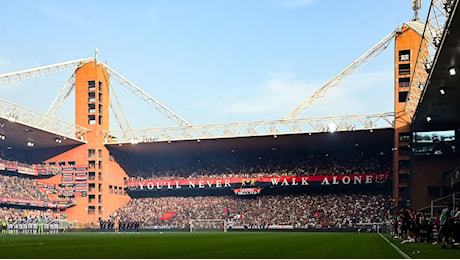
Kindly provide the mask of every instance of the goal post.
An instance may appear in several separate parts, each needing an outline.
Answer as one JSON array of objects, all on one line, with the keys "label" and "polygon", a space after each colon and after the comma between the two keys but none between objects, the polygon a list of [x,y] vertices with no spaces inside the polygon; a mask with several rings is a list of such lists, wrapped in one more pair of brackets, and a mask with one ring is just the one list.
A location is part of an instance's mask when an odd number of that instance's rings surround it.
[{"label": "goal post", "polygon": [[206,231],[227,232],[227,221],[223,219],[190,219],[189,226],[189,227],[190,232],[201,232]]},{"label": "goal post", "polygon": [[358,233],[359,232],[368,232],[385,233],[389,232],[389,223],[385,222],[379,222],[377,223],[356,223],[356,226],[359,227]]}]

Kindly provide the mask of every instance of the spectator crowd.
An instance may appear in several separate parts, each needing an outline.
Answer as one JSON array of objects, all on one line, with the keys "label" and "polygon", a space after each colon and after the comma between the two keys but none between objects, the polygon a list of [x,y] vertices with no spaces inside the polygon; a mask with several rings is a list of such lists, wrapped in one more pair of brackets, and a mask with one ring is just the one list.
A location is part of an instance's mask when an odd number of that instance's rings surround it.
[{"label": "spectator crowd", "polygon": [[147,162],[139,162],[129,174],[132,180],[168,180],[210,178],[249,178],[256,177],[289,176],[331,175],[354,174],[389,173],[392,171],[391,157],[387,154],[381,153],[370,154],[366,153],[352,153],[348,154],[338,153],[332,153],[320,155],[311,155],[267,156],[259,156],[247,155],[231,156],[192,158],[171,159],[161,157]]},{"label": "spectator crowd", "polygon": [[[210,196],[143,198],[134,199],[118,210],[109,218],[103,221],[113,222],[116,220],[122,222],[140,222],[141,228],[147,229],[168,227],[169,228],[188,229],[190,219],[223,219],[230,221],[233,225],[248,228],[267,228],[271,225],[290,225],[296,228],[330,228],[337,229],[354,228],[360,225],[383,222],[388,216],[392,201],[391,196],[380,194],[366,194],[355,193],[351,194],[302,194],[280,195],[268,195],[251,198],[244,198],[236,196]],[[166,213],[173,213],[171,218],[163,219]]]},{"label": "spectator crowd", "polygon": [[47,194],[40,190],[40,189],[35,183],[33,179],[14,176],[4,175],[0,174],[0,197],[21,199],[43,201],[49,201]]}]

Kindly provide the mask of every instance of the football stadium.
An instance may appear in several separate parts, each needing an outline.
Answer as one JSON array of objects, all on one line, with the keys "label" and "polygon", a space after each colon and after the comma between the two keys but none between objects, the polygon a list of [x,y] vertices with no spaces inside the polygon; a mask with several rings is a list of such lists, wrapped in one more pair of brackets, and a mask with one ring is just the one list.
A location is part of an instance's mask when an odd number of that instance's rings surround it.
[{"label": "football stadium", "polygon": [[[460,258],[460,250],[456,250],[460,241],[460,155],[458,151],[460,127],[460,8],[457,0],[431,0],[426,17],[418,17],[422,1],[412,0],[414,17],[396,28],[302,102],[294,105],[289,113],[276,120],[194,125],[96,57],[78,59],[17,71],[0,71],[0,86],[65,73],[71,75],[47,111],[41,112],[0,97],[0,255],[8,258]],[[394,108],[392,112],[319,117],[305,117],[304,113],[318,100],[383,51],[393,52],[394,62],[393,88]],[[137,129],[131,127],[114,85],[120,85],[170,121],[172,126]],[[75,123],[56,116],[64,103],[70,102],[75,110]]]}]

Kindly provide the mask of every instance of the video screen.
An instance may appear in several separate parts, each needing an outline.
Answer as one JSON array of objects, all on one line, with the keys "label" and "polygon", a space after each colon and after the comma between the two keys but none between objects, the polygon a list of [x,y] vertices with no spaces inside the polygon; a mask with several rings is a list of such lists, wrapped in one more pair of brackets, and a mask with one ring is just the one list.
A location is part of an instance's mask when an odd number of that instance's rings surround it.
[{"label": "video screen", "polygon": [[437,156],[450,155],[455,153],[455,130],[447,130],[445,131],[416,132],[414,132],[413,137],[413,149],[414,155],[419,156]]}]

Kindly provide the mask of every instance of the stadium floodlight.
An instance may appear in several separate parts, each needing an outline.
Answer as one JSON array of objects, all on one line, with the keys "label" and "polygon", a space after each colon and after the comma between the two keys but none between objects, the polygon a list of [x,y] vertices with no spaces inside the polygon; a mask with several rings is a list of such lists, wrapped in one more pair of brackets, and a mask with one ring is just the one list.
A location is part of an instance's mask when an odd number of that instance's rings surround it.
[{"label": "stadium floodlight", "polygon": [[131,142],[130,143],[134,145],[134,144],[138,144],[139,142],[136,138],[132,138]]},{"label": "stadium floodlight", "polygon": [[328,127],[329,131],[329,132],[333,133],[337,131],[337,125],[334,123],[330,123]]},{"label": "stadium floodlight", "polygon": [[455,76],[456,74],[456,68],[454,67],[450,67],[448,71],[449,71],[449,75],[451,76]]},{"label": "stadium floodlight", "polygon": [[441,95],[445,95],[446,93],[446,91],[444,87],[441,87],[439,90],[439,91]]},{"label": "stadium floodlight", "polygon": [[8,121],[15,123],[14,122],[16,121],[16,117],[18,116],[15,115],[11,115],[8,117]]}]

